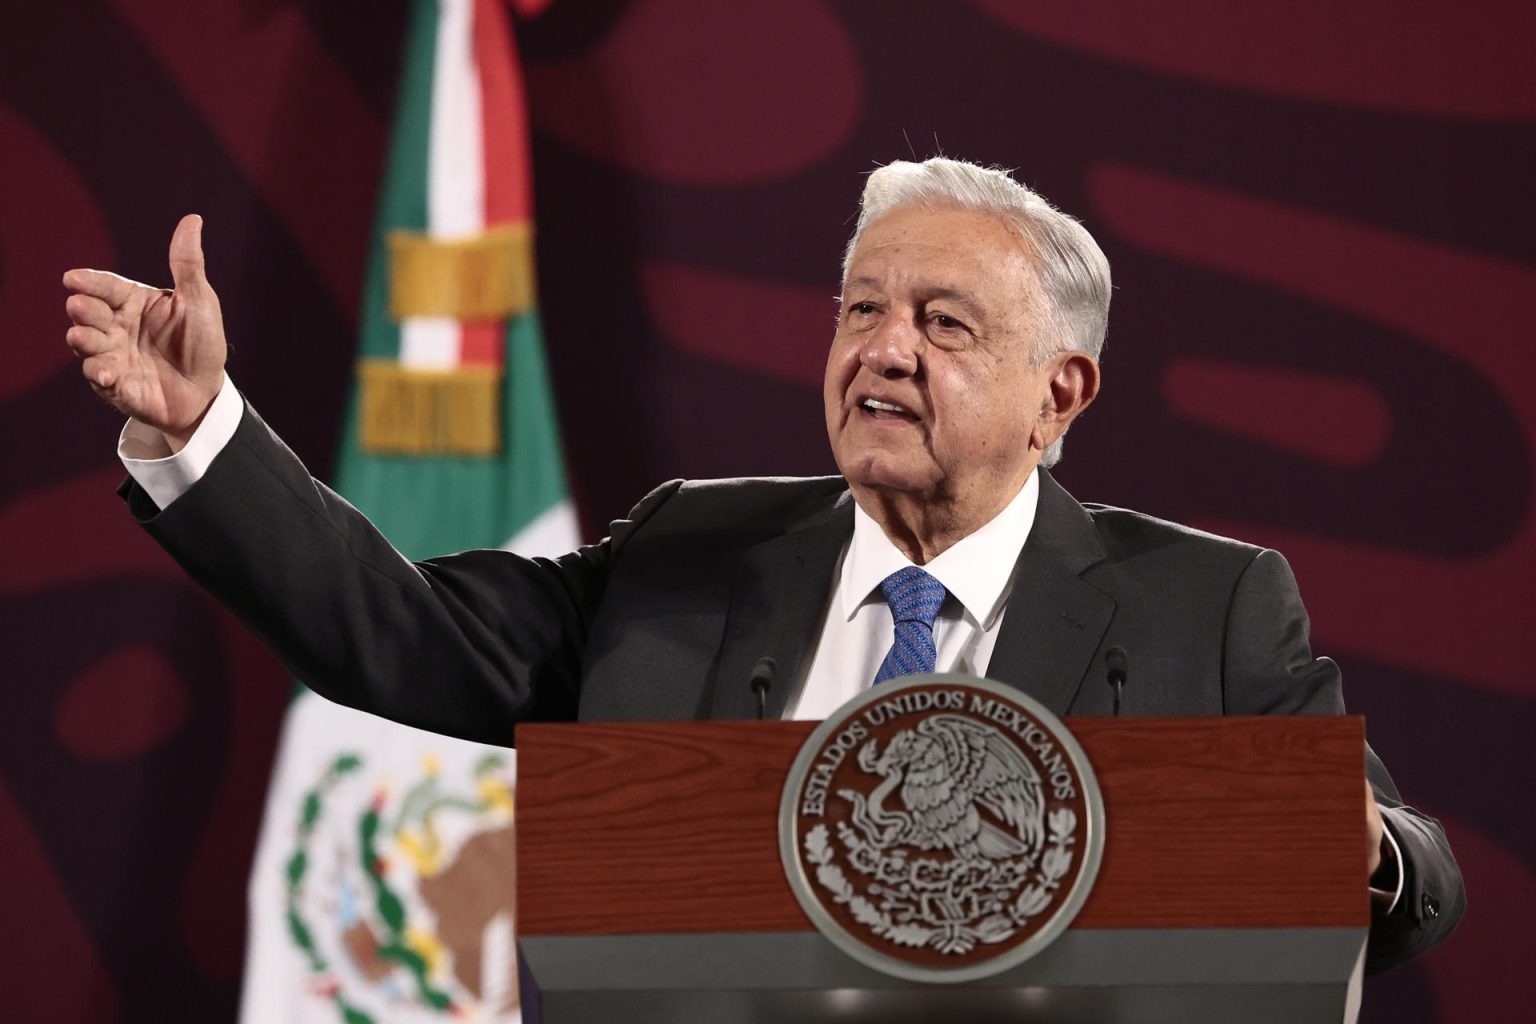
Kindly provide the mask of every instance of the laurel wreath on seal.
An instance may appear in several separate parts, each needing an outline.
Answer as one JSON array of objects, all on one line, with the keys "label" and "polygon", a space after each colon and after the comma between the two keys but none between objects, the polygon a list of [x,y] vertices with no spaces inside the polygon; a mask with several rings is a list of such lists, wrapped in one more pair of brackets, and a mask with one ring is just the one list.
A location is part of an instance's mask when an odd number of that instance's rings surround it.
[{"label": "laurel wreath on seal", "polygon": [[[1032,856],[989,864],[977,878],[975,863],[929,859],[908,860],[902,851],[888,851],[866,843],[844,824],[839,825],[842,841],[851,848],[850,862],[861,874],[879,879],[864,892],[858,891],[836,862],[827,825],[818,823],[804,838],[805,859],[816,868],[816,880],[831,893],[836,904],[846,905],[854,918],[878,937],[908,948],[932,948],[944,954],[964,955],[979,945],[1006,941],[1048,907],[1073,861],[1077,815],[1069,808],[1058,808],[1047,816],[1049,836],[1037,867]],[[890,884],[897,878],[915,879],[925,877],[931,890],[947,880],[952,889],[956,875],[968,875],[965,894],[982,898],[966,901],[979,908],[976,913],[948,917],[942,924],[924,923],[910,901],[910,887]],[[956,900],[946,905],[953,912]]]}]

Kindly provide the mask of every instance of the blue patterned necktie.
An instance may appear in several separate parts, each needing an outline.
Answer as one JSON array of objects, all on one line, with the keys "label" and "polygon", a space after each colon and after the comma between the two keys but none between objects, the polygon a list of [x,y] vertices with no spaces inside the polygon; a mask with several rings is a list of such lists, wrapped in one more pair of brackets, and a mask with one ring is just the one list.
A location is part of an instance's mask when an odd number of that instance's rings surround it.
[{"label": "blue patterned necktie", "polygon": [[894,622],[894,640],[873,681],[877,685],[889,679],[907,675],[934,671],[936,664],[936,648],[932,630],[934,621],[947,595],[947,591],[942,584],[922,569],[911,565],[890,575],[881,582],[880,587],[891,610]]}]

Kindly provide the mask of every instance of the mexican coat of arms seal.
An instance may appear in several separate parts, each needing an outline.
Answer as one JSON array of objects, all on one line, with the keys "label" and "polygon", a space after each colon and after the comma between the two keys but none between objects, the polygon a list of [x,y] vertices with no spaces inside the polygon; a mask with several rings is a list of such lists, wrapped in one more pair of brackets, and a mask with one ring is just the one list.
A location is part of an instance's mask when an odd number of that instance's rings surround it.
[{"label": "mexican coat of arms seal", "polygon": [[781,800],[780,853],[797,900],[824,935],[854,958],[894,976],[921,981],[968,981],[1000,972],[1033,956],[1066,928],[1086,898],[1098,868],[1104,833],[1101,797],[1089,763],[1071,734],[1048,710],[1012,686],[958,675],[923,675],[887,682],[856,697],[815,730],[795,760]]}]

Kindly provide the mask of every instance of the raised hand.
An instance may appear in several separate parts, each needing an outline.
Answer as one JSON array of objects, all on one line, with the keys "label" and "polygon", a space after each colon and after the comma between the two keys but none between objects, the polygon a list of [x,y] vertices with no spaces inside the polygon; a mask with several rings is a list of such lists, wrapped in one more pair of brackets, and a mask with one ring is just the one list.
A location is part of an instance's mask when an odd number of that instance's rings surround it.
[{"label": "raised hand", "polygon": [[73,269],[64,274],[63,284],[71,292],[65,306],[73,324],[66,333],[67,344],[83,360],[82,371],[95,392],[120,411],[163,432],[173,451],[180,450],[200,422],[221,387],[227,350],[219,301],[206,277],[201,243],[202,219],[194,214],[181,219],[170,244],[169,262],[175,290],[153,288],[104,271]]}]

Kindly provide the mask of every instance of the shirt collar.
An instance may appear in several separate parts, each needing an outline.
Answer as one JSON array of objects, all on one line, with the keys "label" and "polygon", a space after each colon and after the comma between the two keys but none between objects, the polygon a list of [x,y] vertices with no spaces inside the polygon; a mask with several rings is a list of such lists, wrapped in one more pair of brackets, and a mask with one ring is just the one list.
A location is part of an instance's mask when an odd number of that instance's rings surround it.
[{"label": "shirt collar", "polygon": [[[1022,489],[997,516],[922,567],[944,587],[984,629],[991,629],[1003,606],[1016,563],[1034,523],[1039,497],[1039,470],[1032,472]],[[913,564],[889,539],[873,518],[855,504],[853,536],[841,569],[839,588],[842,615],[849,621],[868,599],[884,600],[877,587],[891,573]]]}]

